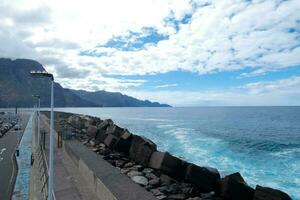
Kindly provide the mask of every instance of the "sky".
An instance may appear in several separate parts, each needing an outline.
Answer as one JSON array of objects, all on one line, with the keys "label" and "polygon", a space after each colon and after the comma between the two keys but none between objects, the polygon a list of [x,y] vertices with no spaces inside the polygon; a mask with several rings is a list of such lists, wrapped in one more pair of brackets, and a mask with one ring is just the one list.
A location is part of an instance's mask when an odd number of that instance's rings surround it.
[{"label": "sky", "polygon": [[300,0],[138,0],[111,0],[107,1],[87,0],[0,0],[0,57],[13,58],[25,58],[37,60],[50,72],[54,74],[56,82],[67,88],[75,89],[116,91],[142,99],[147,99],[177,106],[232,106],[279,105],[300,105]]}]

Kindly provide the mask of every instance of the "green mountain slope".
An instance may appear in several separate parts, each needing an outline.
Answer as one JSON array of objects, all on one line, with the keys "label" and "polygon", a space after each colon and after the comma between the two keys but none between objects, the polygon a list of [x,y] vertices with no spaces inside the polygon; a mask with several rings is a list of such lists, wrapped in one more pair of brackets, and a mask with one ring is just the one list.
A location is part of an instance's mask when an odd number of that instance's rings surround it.
[{"label": "green mountain slope", "polygon": [[[50,107],[50,80],[47,78],[35,78],[30,75],[30,70],[38,70],[42,71],[44,70],[43,66],[34,60],[20,59],[13,60],[6,58],[0,58],[0,107],[12,107],[16,106],[23,107],[32,107],[36,100],[32,96],[33,94],[37,94],[41,96],[41,107]],[[169,106],[165,104],[153,103],[149,101],[143,101],[118,93],[114,93],[102,91],[92,92],[87,92],[83,90],[78,91],[66,89],[59,84],[55,82],[55,91],[54,95],[55,99],[54,103],[56,107],[98,107],[102,106],[127,107],[135,106],[140,107],[142,106],[153,107]]]},{"label": "green mountain slope", "polygon": [[109,92],[103,91],[89,92],[82,90],[70,90],[74,93],[82,98],[86,100],[88,100],[94,103],[103,105],[105,107],[170,107],[169,105],[165,104],[161,104],[157,102],[151,102],[147,100],[142,101],[132,97],[125,95],[122,94],[118,92]]}]

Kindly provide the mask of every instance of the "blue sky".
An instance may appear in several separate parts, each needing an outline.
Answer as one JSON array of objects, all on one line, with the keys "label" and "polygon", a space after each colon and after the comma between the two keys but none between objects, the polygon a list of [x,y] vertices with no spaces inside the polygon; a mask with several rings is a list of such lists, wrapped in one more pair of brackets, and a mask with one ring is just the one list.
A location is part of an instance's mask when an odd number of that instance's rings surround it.
[{"label": "blue sky", "polygon": [[193,0],[130,0],[126,1],[114,0],[104,2],[93,0],[80,1],[61,0],[46,1],[29,0],[25,3],[19,0],[13,1],[5,0],[0,2],[0,57],[29,58],[37,60],[43,64],[47,70],[55,74],[56,80],[65,87],[74,89],[118,91],[138,98],[167,103],[176,106],[246,105],[300,105],[300,4],[298,0],[217,1],[207,0],[203,1]]}]

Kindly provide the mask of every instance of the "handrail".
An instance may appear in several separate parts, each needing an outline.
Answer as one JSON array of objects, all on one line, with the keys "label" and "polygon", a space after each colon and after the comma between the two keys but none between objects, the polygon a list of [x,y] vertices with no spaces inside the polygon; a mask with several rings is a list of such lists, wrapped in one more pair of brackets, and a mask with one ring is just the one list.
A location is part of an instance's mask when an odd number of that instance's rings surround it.
[{"label": "handrail", "polygon": [[[48,178],[49,174],[48,173],[48,166],[45,153],[44,149],[40,146],[40,148],[42,155],[43,161],[45,165],[44,165],[46,168],[47,173],[46,173]],[[54,190],[52,190],[53,200],[57,200],[56,199],[55,195]],[[48,180],[46,184],[48,185]]]}]

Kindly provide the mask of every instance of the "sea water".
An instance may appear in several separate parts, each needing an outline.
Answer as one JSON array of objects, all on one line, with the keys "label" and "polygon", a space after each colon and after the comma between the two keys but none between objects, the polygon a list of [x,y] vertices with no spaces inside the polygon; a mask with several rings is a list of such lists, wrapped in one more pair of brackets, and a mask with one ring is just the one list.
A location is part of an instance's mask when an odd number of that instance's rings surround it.
[{"label": "sea water", "polygon": [[92,115],[103,119],[107,118],[111,118],[114,122],[123,127],[127,127],[131,132],[148,137],[158,145],[158,149],[162,151],[168,151],[177,156],[202,166],[209,166],[217,168],[220,172],[222,176],[239,171],[248,184],[254,187],[258,184],[279,189],[288,193],[293,199],[300,200],[300,107],[189,107],[187,108],[67,108],[55,109],[62,111]]}]

